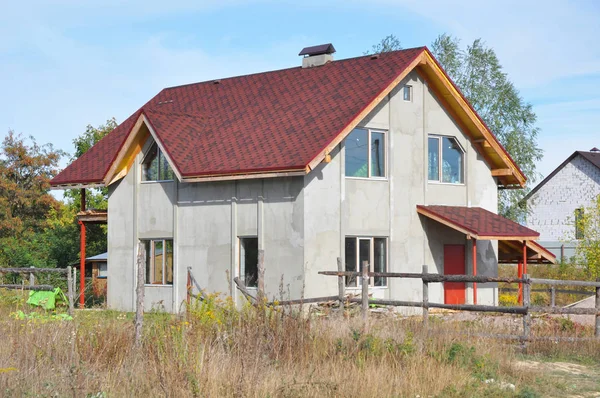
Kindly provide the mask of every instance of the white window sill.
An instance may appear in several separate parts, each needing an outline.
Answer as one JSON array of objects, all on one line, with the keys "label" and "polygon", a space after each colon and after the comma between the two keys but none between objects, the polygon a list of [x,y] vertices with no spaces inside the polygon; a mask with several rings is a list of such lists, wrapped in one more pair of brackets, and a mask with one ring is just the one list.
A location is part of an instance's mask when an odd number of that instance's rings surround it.
[{"label": "white window sill", "polygon": [[445,182],[433,181],[428,180],[428,184],[434,185],[453,186],[466,186],[466,184],[464,183],[449,183]]},{"label": "white window sill", "polygon": [[386,177],[361,177],[345,176],[346,179],[358,180],[369,181],[388,181],[390,180]]},{"label": "white window sill", "polygon": [[140,181],[141,184],[145,184],[160,183],[164,183],[173,182],[176,180],[150,180],[145,180]]},{"label": "white window sill", "polygon": [[173,285],[171,284],[146,284],[143,286],[148,287],[173,287]]},{"label": "white window sill", "polygon": [[[388,289],[390,287],[388,286],[369,286],[369,289],[380,290]],[[360,287],[345,287],[346,290],[356,291],[360,291],[362,290],[362,286],[358,286]]]}]

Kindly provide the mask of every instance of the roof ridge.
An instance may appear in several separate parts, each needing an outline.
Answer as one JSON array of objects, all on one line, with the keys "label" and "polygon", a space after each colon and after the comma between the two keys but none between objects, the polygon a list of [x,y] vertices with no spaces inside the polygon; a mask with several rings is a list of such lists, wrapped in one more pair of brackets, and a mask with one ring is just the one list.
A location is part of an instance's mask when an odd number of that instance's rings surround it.
[{"label": "roof ridge", "polygon": [[[211,84],[218,80],[222,81],[227,80],[260,75],[297,69],[302,69],[302,66],[296,66],[294,67],[290,67],[246,74],[223,77],[220,78],[218,77],[211,79],[198,82],[189,83],[178,85],[166,87],[162,90],[169,90],[189,86],[205,84]],[[402,52],[406,52],[410,51],[427,49],[427,46],[420,46],[418,47],[414,47],[382,53],[379,55],[383,56],[387,56],[390,54],[396,54]],[[365,55],[335,60],[331,63],[337,64],[338,63],[354,60],[361,58],[372,57],[374,54]],[[330,65],[328,64],[322,65],[324,66]],[[313,67],[308,69],[314,69]]]}]

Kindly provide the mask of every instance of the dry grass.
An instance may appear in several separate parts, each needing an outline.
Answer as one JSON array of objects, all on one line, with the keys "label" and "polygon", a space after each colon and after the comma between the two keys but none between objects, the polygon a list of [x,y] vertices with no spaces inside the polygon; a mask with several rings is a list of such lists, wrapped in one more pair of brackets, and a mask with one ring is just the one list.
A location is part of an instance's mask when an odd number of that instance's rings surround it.
[{"label": "dry grass", "polygon": [[[141,396],[205,397],[220,396],[245,397],[348,397],[547,396],[550,386],[536,370],[516,368],[515,363],[520,354],[514,347],[495,340],[470,340],[439,332],[445,324],[433,324],[434,333],[426,334],[417,320],[403,320],[393,317],[373,319],[366,328],[357,318],[335,315],[319,318],[246,308],[237,311],[230,301],[211,300],[192,309],[185,320],[165,314],[150,314],[146,317],[143,347],[136,351],[132,345],[133,329],[131,315],[109,311],[92,311],[78,312],[74,321],[18,320],[8,315],[22,306],[21,300],[0,292],[0,396],[84,397]],[[596,351],[591,360],[599,359],[600,345],[584,347]],[[500,387],[500,380],[517,386],[515,391]],[[558,351],[545,352],[541,344],[534,349],[543,354],[560,355]],[[484,383],[493,378],[495,383]]]}]

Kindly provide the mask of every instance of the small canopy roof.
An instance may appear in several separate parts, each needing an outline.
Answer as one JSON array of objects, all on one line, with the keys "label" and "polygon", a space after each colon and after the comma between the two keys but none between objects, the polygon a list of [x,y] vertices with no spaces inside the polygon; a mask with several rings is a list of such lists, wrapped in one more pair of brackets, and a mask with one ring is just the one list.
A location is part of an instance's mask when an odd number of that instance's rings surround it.
[{"label": "small canopy roof", "polygon": [[108,215],[106,210],[89,209],[87,210],[78,212],[77,217],[78,221],[91,224],[106,224],[107,222]]},{"label": "small canopy roof", "polygon": [[539,239],[539,233],[494,213],[479,207],[445,206],[429,206],[417,205],[417,212],[464,234],[473,239],[498,240],[499,258],[499,263],[516,263],[523,260],[523,246],[525,243],[528,262],[556,263],[556,257],[549,251],[533,240]]},{"label": "small canopy roof", "polygon": [[477,239],[492,240],[535,240],[539,238],[539,233],[494,213],[479,207],[445,206],[439,206],[435,205],[429,206],[417,205],[417,212],[425,216],[463,233],[469,237]]}]

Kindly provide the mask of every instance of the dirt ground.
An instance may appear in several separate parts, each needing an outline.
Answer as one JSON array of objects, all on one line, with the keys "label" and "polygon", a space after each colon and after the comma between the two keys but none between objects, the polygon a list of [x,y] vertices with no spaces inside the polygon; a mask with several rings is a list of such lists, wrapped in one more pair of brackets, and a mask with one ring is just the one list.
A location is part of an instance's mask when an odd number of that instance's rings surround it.
[{"label": "dirt ground", "polygon": [[552,376],[553,382],[562,387],[556,395],[546,395],[565,398],[595,398],[600,397],[600,367],[597,365],[594,366],[577,364],[565,362],[542,362],[531,360],[523,360],[516,363],[517,367],[526,370],[530,370]]}]

